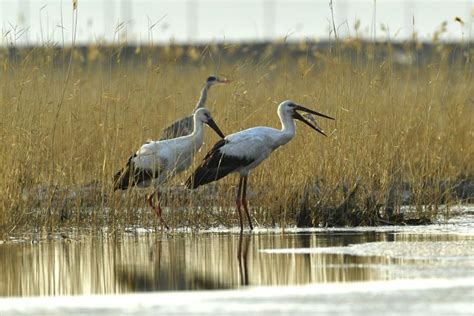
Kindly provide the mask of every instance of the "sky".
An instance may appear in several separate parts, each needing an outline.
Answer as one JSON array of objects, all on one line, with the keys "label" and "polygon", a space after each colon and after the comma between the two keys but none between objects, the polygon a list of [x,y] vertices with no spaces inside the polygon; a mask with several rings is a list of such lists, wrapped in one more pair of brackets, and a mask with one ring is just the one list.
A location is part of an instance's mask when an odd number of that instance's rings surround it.
[{"label": "sky", "polygon": [[[329,0],[164,0],[77,0],[77,24],[76,41],[81,44],[98,43],[112,43],[151,44],[175,42],[182,43],[223,42],[275,40],[324,40],[334,36]],[[453,0],[449,1],[425,0],[420,1],[412,0],[333,0],[334,25],[340,38],[357,36],[369,39],[400,41],[412,38],[415,32],[419,40],[431,41],[435,32],[441,30],[444,21],[445,26],[440,38],[444,41],[462,41],[473,40],[474,0]],[[0,0],[1,45],[38,45],[47,43],[59,45],[71,43],[73,31],[73,17],[72,0]],[[457,16],[461,22],[454,21]]]}]

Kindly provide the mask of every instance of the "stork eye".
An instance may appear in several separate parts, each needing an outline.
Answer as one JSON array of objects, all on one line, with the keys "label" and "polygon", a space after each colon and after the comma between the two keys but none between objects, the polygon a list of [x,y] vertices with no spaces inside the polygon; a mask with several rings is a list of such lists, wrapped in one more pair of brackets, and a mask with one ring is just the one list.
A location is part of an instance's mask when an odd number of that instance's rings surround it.
[{"label": "stork eye", "polygon": [[212,76],[208,77],[207,81],[216,81],[216,77],[215,76]]}]

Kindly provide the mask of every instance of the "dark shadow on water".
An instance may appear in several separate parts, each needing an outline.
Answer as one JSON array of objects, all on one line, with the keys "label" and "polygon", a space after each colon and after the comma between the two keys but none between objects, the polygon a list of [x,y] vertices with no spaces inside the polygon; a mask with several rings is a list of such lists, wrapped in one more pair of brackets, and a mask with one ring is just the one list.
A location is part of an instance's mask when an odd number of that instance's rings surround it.
[{"label": "dark shadow on water", "polygon": [[249,245],[252,235],[245,235],[242,233],[240,233],[239,238],[239,245],[237,255],[238,267],[240,278],[240,285],[245,286],[249,285],[248,266],[248,249]]}]

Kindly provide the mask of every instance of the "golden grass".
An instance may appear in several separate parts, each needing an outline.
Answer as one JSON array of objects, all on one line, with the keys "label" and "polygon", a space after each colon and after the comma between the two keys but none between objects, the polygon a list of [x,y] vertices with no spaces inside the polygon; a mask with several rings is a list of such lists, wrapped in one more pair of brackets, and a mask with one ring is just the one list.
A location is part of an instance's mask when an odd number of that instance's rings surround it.
[{"label": "golden grass", "polygon": [[[474,90],[472,64],[449,60],[442,48],[426,65],[396,65],[391,54],[382,61],[374,61],[366,51],[361,51],[354,61],[338,50],[321,51],[308,58],[283,57],[276,59],[264,55],[259,62],[237,61],[222,63],[220,73],[234,80],[233,85],[213,88],[208,99],[208,107],[223,131],[227,134],[258,125],[280,126],[276,112],[277,104],[288,98],[336,118],[336,122],[320,120],[322,126],[330,136],[325,138],[299,123],[296,139],[275,153],[250,176],[250,200],[257,221],[261,224],[295,224],[301,199],[307,198],[316,225],[319,209],[340,203],[345,198],[340,189],[342,184],[351,187],[356,183],[361,184],[363,193],[358,199],[371,198],[377,205],[385,203],[394,184],[409,183],[416,205],[426,204],[436,206],[441,202],[453,203],[449,193],[440,190],[438,183],[472,175],[474,170],[473,120]],[[174,47],[160,61],[150,48],[137,49],[135,53],[145,55],[140,63],[108,62],[113,50],[106,54],[92,47],[88,64],[81,53],[76,57],[66,86],[64,101],[60,102],[67,66],[56,65],[62,53],[48,48],[23,52],[17,60],[0,53],[0,136],[1,140],[0,175],[3,181],[0,191],[0,235],[5,235],[31,228],[50,231],[64,227],[109,227],[120,229],[130,224],[147,225],[155,223],[151,212],[139,212],[137,208],[145,206],[143,194],[135,191],[123,195],[112,191],[111,176],[146,139],[157,139],[163,127],[178,118],[191,113],[205,78],[216,70],[212,62],[182,63],[172,59]],[[165,204],[173,210],[166,214],[173,226],[227,224],[236,224],[237,217],[233,210],[236,177],[231,176],[219,183],[216,195],[206,198],[202,192],[171,194]],[[195,160],[196,165],[217,138],[211,130],[206,129],[206,145]],[[167,184],[172,188],[188,177],[192,169]],[[79,194],[92,182],[97,184],[89,195]],[[215,206],[222,207],[221,212],[208,211]],[[184,208],[190,212],[175,211]]]}]

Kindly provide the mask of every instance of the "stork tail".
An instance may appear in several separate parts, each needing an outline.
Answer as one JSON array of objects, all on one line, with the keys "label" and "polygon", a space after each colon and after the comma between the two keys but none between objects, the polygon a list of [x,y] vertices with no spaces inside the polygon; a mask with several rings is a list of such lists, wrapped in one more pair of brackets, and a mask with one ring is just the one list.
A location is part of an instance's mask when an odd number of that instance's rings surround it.
[{"label": "stork tail", "polygon": [[131,165],[133,165],[132,158],[136,155],[132,155],[128,160],[125,166],[119,171],[115,174],[113,179],[114,183],[114,191],[119,190],[124,190],[128,188],[129,187],[130,179],[130,175]]},{"label": "stork tail", "polygon": [[148,186],[154,178],[157,178],[159,174],[159,170],[154,172],[151,170],[136,168],[136,167],[132,159],[138,155],[134,154],[128,160],[125,166],[119,171],[114,175],[114,190],[124,190],[132,186],[140,185],[144,186]]}]

